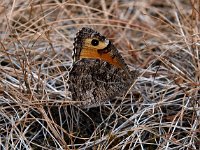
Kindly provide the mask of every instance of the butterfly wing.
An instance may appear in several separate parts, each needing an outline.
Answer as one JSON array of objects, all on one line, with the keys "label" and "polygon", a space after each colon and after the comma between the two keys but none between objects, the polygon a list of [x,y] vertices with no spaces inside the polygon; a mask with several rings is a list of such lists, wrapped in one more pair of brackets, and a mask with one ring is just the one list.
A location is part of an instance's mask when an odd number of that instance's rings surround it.
[{"label": "butterfly wing", "polygon": [[87,107],[94,107],[99,105],[106,101],[111,99],[116,96],[121,95],[129,88],[132,83],[133,79],[136,79],[130,74],[132,74],[124,60],[116,48],[108,39],[92,29],[88,28],[82,28],[76,35],[74,41],[73,58],[73,62],[71,70],[69,73],[69,79],[68,81],[69,85],[69,89],[72,95],[72,99],[77,102],[79,106]]},{"label": "butterfly wing", "polygon": [[72,69],[69,74],[69,90],[70,90],[72,94],[72,98],[74,101],[78,101],[78,105],[80,106],[87,107],[94,107],[99,105],[110,99],[114,98],[116,96],[120,95],[127,90],[130,86],[132,82],[130,81],[125,72],[121,69],[114,67],[108,63],[100,60],[94,59],[80,59],[82,60],[78,61],[74,64]]}]

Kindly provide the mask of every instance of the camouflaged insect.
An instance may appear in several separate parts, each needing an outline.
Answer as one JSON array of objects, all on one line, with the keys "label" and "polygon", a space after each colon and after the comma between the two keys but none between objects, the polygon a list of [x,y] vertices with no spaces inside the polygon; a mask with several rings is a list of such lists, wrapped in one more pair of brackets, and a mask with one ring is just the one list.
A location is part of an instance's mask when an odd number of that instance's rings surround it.
[{"label": "camouflaged insect", "polygon": [[100,105],[116,97],[116,96],[120,96],[124,94],[128,90],[135,79],[137,75],[137,71],[133,71],[131,72],[116,48],[111,42],[99,33],[89,28],[82,28],[77,34],[74,41],[73,58],[73,64],[71,69],[69,73],[69,81],[68,79],[69,86],[69,90],[71,93],[73,101],[77,101],[77,105],[86,108],[95,107]]}]

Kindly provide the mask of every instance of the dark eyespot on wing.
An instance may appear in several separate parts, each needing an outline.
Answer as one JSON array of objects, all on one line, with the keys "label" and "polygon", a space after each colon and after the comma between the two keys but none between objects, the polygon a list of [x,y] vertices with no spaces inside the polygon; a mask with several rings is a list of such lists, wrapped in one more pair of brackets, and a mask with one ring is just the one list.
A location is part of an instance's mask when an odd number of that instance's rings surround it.
[{"label": "dark eyespot on wing", "polygon": [[99,45],[99,41],[97,39],[93,39],[91,42],[92,45],[94,46],[98,46]]}]

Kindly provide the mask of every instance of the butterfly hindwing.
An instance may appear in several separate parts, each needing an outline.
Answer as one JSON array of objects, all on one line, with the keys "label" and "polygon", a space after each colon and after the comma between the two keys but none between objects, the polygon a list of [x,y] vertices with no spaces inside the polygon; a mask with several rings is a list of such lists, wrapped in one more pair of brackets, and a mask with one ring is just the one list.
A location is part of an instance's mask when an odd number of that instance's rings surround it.
[{"label": "butterfly hindwing", "polygon": [[128,88],[130,84],[124,71],[118,68],[114,67],[108,63],[100,60],[90,59],[81,59],[81,60],[75,63],[72,69],[69,74],[69,78],[70,82],[69,86],[72,94],[72,99],[76,101],[79,101],[78,105],[87,106],[92,107],[97,106],[106,101],[111,99],[120,94]]}]

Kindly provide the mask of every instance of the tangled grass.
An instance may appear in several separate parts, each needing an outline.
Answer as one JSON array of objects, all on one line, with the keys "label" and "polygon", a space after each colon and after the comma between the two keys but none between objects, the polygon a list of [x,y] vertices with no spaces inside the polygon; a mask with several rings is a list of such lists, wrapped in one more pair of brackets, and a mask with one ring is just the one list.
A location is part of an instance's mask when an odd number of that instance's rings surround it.
[{"label": "tangled grass", "polygon": [[[200,100],[200,56],[199,52],[200,44],[199,32],[200,28],[199,7],[200,1],[190,0],[165,0],[161,1],[153,0],[149,1],[143,0],[106,1],[88,0],[82,1],[40,0],[30,1],[18,0],[12,1],[8,0],[2,2],[0,6],[0,71],[0,149],[128,149],[179,149],[183,150],[200,149]],[[70,93],[68,92],[67,77],[72,60],[71,55],[73,38],[78,30],[84,26],[93,28],[105,35],[114,42],[131,69],[138,68],[141,73],[126,97],[119,97],[97,108],[83,109],[76,107],[76,103],[71,103]]]}]

